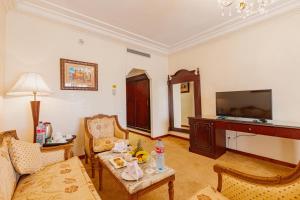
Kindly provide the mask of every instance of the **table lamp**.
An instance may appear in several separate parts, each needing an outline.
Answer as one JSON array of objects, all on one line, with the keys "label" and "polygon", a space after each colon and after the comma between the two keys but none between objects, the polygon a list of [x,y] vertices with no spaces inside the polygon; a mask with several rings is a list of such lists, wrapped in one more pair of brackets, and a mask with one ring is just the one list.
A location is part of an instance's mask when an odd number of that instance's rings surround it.
[{"label": "table lamp", "polygon": [[31,103],[31,107],[33,120],[34,130],[34,135],[33,142],[36,142],[36,128],[38,125],[39,119],[40,103],[41,102],[36,100],[37,95],[48,95],[52,92],[51,91],[45,82],[41,75],[40,75],[36,73],[24,73],[18,80],[15,84],[9,91],[6,95],[15,95],[24,96],[33,95],[34,99]]}]

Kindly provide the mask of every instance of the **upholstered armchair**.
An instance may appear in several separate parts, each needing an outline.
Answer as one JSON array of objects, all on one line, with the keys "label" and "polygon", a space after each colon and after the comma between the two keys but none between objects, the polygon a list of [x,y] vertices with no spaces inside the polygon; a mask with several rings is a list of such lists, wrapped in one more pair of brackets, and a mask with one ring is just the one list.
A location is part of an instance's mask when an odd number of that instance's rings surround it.
[{"label": "upholstered armchair", "polygon": [[118,119],[116,115],[111,116],[101,114],[91,117],[86,117],[84,121],[85,125],[85,160],[87,164],[89,159],[90,160],[92,172],[92,178],[95,174],[95,154],[110,150],[114,147],[114,143],[122,139],[128,139],[128,134],[129,134],[128,130],[122,128],[119,123]]},{"label": "upholstered armchair", "polygon": [[231,200],[251,200],[256,199],[260,200],[269,199],[276,199],[280,200],[287,199],[300,199],[300,161],[296,168],[289,174],[285,176],[263,177],[246,174],[233,169],[228,168],[218,165],[214,165],[214,170],[218,175],[218,187],[217,189],[222,195]]}]

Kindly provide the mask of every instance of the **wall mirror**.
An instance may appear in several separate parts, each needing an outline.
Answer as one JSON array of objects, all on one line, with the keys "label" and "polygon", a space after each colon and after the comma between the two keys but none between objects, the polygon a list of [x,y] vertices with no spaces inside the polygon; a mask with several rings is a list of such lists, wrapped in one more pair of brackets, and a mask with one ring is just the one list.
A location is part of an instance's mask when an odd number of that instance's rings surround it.
[{"label": "wall mirror", "polygon": [[189,133],[189,126],[188,117],[201,116],[201,104],[200,81],[200,77],[199,70],[194,70],[190,71],[182,69],[178,71],[173,75],[169,76],[168,80],[169,96],[169,118],[170,122],[169,129],[173,131],[183,132],[185,133]]}]

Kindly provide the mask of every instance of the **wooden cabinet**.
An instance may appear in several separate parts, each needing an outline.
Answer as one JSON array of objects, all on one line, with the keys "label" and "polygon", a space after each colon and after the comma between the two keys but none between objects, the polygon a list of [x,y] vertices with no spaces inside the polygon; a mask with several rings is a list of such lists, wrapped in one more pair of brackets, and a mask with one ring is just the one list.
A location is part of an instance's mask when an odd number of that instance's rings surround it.
[{"label": "wooden cabinet", "polygon": [[189,118],[190,130],[190,151],[195,153],[213,158],[216,158],[223,154],[226,150],[226,148],[225,131],[219,130],[215,130],[214,124],[212,121],[206,120],[201,120],[197,118]]},{"label": "wooden cabinet", "polygon": [[293,126],[288,123],[284,124],[283,122],[277,123],[276,122],[270,123],[262,123],[232,120],[224,120],[215,118],[189,117],[190,131],[190,151],[196,153],[213,158],[217,158],[226,152],[226,130],[230,130],[235,131],[270,136],[285,138],[294,139],[300,140],[300,126]]}]

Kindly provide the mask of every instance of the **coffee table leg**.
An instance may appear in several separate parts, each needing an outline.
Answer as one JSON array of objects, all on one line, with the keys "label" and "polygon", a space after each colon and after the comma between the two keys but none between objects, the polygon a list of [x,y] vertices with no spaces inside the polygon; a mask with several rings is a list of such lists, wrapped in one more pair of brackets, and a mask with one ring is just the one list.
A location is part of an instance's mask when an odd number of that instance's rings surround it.
[{"label": "coffee table leg", "polygon": [[101,163],[98,158],[99,173],[99,191],[103,190],[102,189],[102,178],[103,168]]},{"label": "coffee table leg", "polygon": [[168,184],[169,199],[170,200],[174,200],[174,185],[173,181],[170,181]]}]

